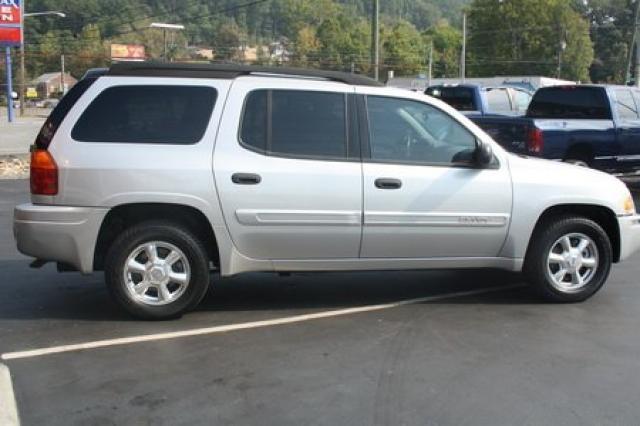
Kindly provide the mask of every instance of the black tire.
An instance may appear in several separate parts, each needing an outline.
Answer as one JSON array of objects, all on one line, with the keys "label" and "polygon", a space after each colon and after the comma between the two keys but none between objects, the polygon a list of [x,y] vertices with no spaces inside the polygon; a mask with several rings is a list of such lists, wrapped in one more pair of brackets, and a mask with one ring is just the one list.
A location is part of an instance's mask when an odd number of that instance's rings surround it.
[{"label": "black tire", "polygon": [[[116,239],[109,249],[105,259],[105,278],[108,289],[115,301],[126,311],[137,318],[148,320],[161,320],[175,318],[196,307],[205,296],[208,289],[210,280],[209,269],[209,261],[206,250],[199,239],[194,236],[189,230],[169,222],[161,222],[153,221],[139,224],[125,230]],[[152,241],[167,243],[177,248],[184,254],[190,274],[188,284],[179,297],[169,303],[161,305],[153,305],[136,299],[130,294],[125,279],[125,263],[129,257],[139,246]]]},{"label": "black tire", "polygon": [[[526,279],[539,294],[547,301],[561,303],[581,302],[593,296],[605,283],[609,275],[613,258],[611,242],[608,236],[601,226],[589,219],[577,216],[562,216],[545,221],[541,224],[532,238],[525,260],[523,271]],[[564,236],[570,234],[582,234],[590,238],[597,248],[597,266],[589,281],[582,287],[574,291],[563,291],[555,285],[548,271],[549,266],[547,262],[548,256],[556,242]]]},{"label": "black tire", "polygon": [[593,157],[589,153],[582,150],[573,151],[568,153],[566,157],[563,161],[564,162],[572,164],[583,167],[590,168],[593,162]]}]

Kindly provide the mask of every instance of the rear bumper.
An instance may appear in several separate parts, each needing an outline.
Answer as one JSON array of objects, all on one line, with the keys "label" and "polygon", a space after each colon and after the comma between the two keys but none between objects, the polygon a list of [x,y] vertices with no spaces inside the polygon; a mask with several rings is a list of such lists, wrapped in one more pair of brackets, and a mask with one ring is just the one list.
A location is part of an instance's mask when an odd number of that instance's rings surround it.
[{"label": "rear bumper", "polygon": [[625,260],[640,249],[640,215],[633,215],[631,216],[622,216],[618,217],[618,221],[620,230],[620,261]]},{"label": "rear bumper", "polygon": [[93,269],[93,261],[96,242],[100,227],[109,209],[78,207],[54,206],[24,204],[14,208],[14,219],[13,230],[18,250],[25,255],[48,261],[61,262],[73,266],[83,273],[90,273]]}]

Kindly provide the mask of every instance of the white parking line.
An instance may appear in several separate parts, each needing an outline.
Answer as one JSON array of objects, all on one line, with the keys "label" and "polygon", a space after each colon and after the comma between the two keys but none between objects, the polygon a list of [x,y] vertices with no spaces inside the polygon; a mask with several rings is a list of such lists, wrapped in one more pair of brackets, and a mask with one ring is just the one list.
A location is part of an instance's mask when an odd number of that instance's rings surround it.
[{"label": "white parking line", "polygon": [[7,426],[19,426],[19,420],[17,407],[10,374],[8,367],[0,363],[0,425]]},{"label": "white parking line", "polygon": [[492,287],[476,290],[457,292],[421,298],[409,299],[388,303],[320,312],[308,314],[257,321],[170,332],[95,341],[14,352],[5,353],[0,356],[1,360],[11,360],[36,357],[54,354],[138,343],[173,339],[194,336],[206,335],[289,324],[304,322],[321,319],[389,309],[407,305],[475,295],[522,287],[522,284]]}]

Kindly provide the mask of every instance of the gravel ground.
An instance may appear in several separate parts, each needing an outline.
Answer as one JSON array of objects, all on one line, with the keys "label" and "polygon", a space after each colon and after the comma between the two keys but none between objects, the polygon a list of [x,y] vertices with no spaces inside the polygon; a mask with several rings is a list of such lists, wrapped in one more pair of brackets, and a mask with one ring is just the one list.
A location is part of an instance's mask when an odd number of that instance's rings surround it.
[{"label": "gravel ground", "polygon": [[10,155],[0,156],[0,179],[24,179],[29,177],[29,154],[17,154],[15,155]]}]

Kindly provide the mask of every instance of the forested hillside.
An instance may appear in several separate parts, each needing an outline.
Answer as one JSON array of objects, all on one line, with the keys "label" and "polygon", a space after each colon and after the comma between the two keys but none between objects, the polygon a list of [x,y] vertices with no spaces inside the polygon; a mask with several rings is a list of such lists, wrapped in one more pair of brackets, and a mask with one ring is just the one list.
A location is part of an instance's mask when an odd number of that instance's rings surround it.
[{"label": "forested hillside", "polygon": [[[108,61],[108,44],[112,42],[143,43],[151,57],[161,57],[163,48],[162,32],[147,28],[151,22],[182,23],[186,31],[170,35],[168,56],[177,59],[193,59],[187,45],[215,49],[215,60],[238,60],[243,58],[239,49],[254,46],[265,46],[273,42],[281,42],[288,54],[288,60],[297,65],[318,66],[367,72],[370,59],[370,0],[144,0],[68,0],[63,3],[56,0],[29,0],[28,11],[61,10],[68,15],[63,19],[52,17],[28,18],[26,36],[29,74],[33,75],[56,68],[63,50],[68,58],[69,69],[76,75],[87,67],[105,65]],[[380,1],[384,63],[401,68],[400,72],[413,73],[424,67],[427,53],[423,33],[436,27],[444,28],[441,42],[459,39],[458,29],[449,34],[449,24],[459,28],[462,8],[471,0],[384,0]],[[437,54],[436,73],[457,73],[456,46],[450,45]],[[260,61],[270,61],[269,55],[259,50]]]},{"label": "forested hillside", "polygon": [[[114,43],[145,44],[147,56],[158,59],[164,55],[163,31],[149,28],[151,22],[180,23],[186,30],[169,34],[167,57],[173,60],[212,59],[198,57],[198,49],[212,49],[215,61],[238,61],[276,64],[285,62],[293,65],[370,72],[370,26],[371,0],[65,0],[28,0],[28,11],[60,10],[67,14],[65,19],[54,17],[28,17],[26,27],[27,68],[29,76],[59,69],[60,55],[64,53],[68,69],[78,77],[89,67],[106,66],[109,62],[109,44]],[[624,81],[632,23],[632,0],[381,0],[381,70],[393,69],[398,74],[413,75],[426,71],[429,52],[433,45],[433,76],[459,76],[462,10],[466,8],[469,18],[467,60],[467,75],[526,74],[556,75],[574,80]]]}]

